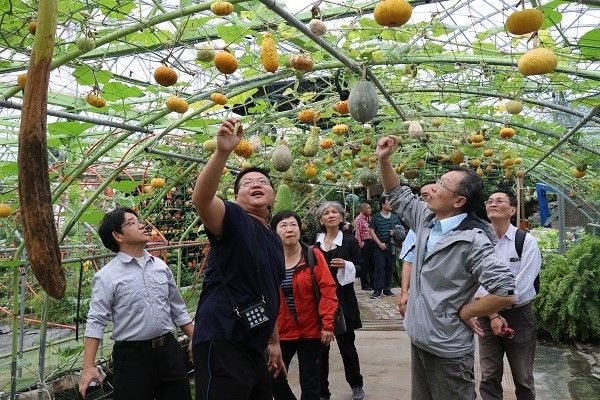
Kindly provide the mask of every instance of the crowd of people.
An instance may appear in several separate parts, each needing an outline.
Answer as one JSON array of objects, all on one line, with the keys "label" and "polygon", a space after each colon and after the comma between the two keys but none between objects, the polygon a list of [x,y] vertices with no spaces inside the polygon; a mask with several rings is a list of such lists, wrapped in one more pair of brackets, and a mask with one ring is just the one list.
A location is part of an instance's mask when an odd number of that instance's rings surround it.
[{"label": "crowd of people", "polygon": [[[372,290],[371,299],[394,295],[391,289],[392,274],[398,260],[403,260],[399,307],[411,345],[411,399],[475,399],[474,338],[479,339],[482,374],[480,393],[483,399],[502,399],[502,359],[506,353],[514,377],[517,399],[534,399],[533,358],[535,351],[535,322],[531,302],[535,294],[533,283],[540,269],[540,255],[534,238],[513,226],[510,221],[516,210],[516,199],[510,191],[495,191],[485,202],[489,223],[475,216],[474,206],[483,200],[483,181],[470,169],[453,170],[421,188],[418,196],[400,181],[389,160],[397,146],[395,137],[383,137],[376,146],[383,191],[379,212],[373,215],[369,204],[363,204],[354,223],[354,236],[345,231],[346,211],[338,202],[326,201],[317,206],[313,215],[320,230],[312,246],[302,242],[301,217],[290,209],[270,215],[276,198],[268,171],[252,167],[239,172],[234,183],[235,201],[224,201],[215,195],[227,160],[242,138],[244,128],[232,117],[223,122],[217,134],[217,148],[198,176],[191,200],[202,221],[211,247],[194,322],[188,314],[169,267],[144,249],[151,237],[133,209],[120,207],[106,214],[98,230],[104,246],[118,254],[95,275],[84,341],[84,362],[79,389],[83,397],[92,382],[102,382],[103,377],[94,362],[107,325],[112,322],[114,399],[192,399],[186,364],[193,361],[196,399],[296,399],[287,379],[287,369],[293,356],[297,355],[302,400],[329,400],[329,348],[337,341],[352,399],[361,400],[366,396],[354,332],[362,326],[354,282],[360,276],[362,290]],[[172,330],[176,325],[189,337],[189,352],[182,353]]]}]

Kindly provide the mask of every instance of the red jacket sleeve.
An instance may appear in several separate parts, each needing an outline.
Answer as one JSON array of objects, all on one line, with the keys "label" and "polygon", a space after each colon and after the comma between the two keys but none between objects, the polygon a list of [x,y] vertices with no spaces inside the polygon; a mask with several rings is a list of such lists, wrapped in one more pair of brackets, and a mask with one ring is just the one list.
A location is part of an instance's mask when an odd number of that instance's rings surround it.
[{"label": "red jacket sleeve", "polygon": [[319,315],[323,324],[323,330],[334,332],[334,316],[338,306],[338,302],[336,294],[337,286],[330,272],[326,259],[320,250],[315,247],[313,249],[316,260],[316,264],[314,270],[315,277],[318,284],[321,298],[319,305]]}]

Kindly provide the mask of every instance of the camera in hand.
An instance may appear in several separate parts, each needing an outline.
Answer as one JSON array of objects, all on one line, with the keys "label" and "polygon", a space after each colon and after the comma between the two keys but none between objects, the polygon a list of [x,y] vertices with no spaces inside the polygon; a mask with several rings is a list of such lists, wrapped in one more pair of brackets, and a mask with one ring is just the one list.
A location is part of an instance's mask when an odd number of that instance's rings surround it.
[{"label": "camera in hand", "polygon": [[102,385],[99,381],[95,380],[91,381],[86,391],[85,396],[85,400],[94,400],[103,399],[105,398],[105,394]]}]

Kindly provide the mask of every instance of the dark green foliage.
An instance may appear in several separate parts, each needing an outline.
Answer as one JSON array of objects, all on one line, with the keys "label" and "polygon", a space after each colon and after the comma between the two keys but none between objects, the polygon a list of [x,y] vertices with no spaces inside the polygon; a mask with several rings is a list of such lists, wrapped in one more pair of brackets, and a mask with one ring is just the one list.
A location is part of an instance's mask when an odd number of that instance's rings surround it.
[{"label": "dark green foliage", "polygon": [[587,340],[600,340],[600,274],[600,238],[595,236],[584,236],[580,242],[573,246],[563,255],[553,255],[548,257],[540,275],[541,288],[534,304],[540,332],[549,334],[556,341]]}]

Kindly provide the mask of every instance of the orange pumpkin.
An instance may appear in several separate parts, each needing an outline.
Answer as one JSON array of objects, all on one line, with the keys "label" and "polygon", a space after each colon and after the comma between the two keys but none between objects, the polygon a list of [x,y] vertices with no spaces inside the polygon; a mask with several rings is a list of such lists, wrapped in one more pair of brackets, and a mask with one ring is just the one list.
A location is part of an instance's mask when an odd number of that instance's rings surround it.
[{"label": "orange pumpkin", "polygon": [[210,96],[210,100],[219,105],[224,105],[226,104],[228,100],[227,96],[224,95],[218,92],[213,92]]},{"label": "orange pumpkin", "polygon": [[176,71],[172,68],[165,66],[160,66],[154,70],[153,75],[155,80],[159,85],[167,87],[174,85],[177,81],[178,77]]},{"label": "orange pumpkin", "polygon": [[232,74],[237,70],[238,66],[238,61],[235,56],[230,53],[226,51],[220,51],[215,54],[214,61],[215,66],[221,73],[226,74]]},{"label": "orange pumpkin", "polygon": [[305,109],[307,110],[300,111],[297,116],[299,121],[303,123],[312,123],[318,120],[319,118],[319,113],[317,112],[313,109]]}]

